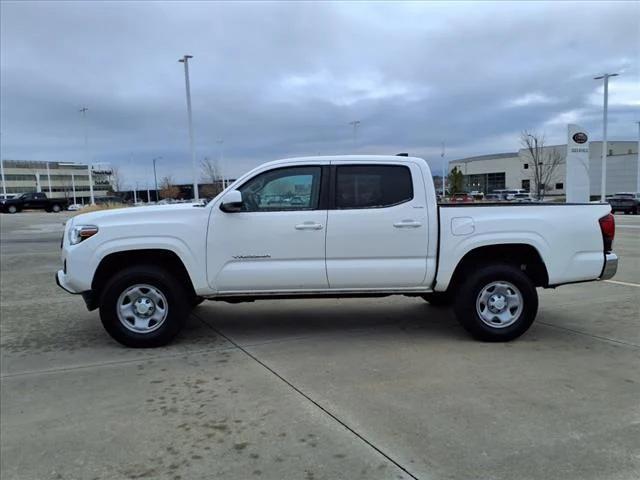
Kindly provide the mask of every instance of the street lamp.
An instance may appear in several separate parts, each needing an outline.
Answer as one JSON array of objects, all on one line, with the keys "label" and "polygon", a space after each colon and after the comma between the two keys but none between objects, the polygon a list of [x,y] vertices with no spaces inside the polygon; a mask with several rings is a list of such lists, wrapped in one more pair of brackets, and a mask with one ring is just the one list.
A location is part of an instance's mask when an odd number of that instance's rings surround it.
[{"label": "street lamp", "polygon": [[89,109],[87,107],[83,107],[78,111],[82,114],[84,129],[84,141],[85,157],[87,164],[89,185],[90,195],[90,201],[93,206],[95,202],[93,187],[92,172],[92,168],[89,160],[88,147],[88,133],[87,126],[86,113]]},{"label": "street lamp", "polygon": [[361,123],[361,121],[359,120],[356,120],[349,122],[349,125],[352,125],[353,129],[353,136],[354,148],[357,142],[357,130]]},{"label": "street lamp", "polygon": [[156,161],[162,159],[162,156],[159,156],[152,159],[153,164],[154,178],[155,187],[155,191],[156,203],[158,200],[159,196],[158,191],[158,187],[156,171]]},{"label": "street lamp", "polygon": [[442,196],[444,199],[445,195],[445,186],[446,170],[447,170],[445,166],[445,143],[443,140],[442,145],[441,155],[442,161]]},{"label": "street lamp", "polygon": [[608,104],[608,83],[610,77],[614,77],[620,75],[616,73],[612,74],[606,73],[602,75],[594,78],[594,80],[604,79],[604,97],[603,120],[603,129],[602,152],[602,166],[601,189],[601,202],[605,203],[606,197],[606,166],[607,144],[607,126]]},{"label": "street lamp", "polygon": [[189,136],[191,155],[192,163],[193,183],[194,199],[199,201],[199,196],[197,180],[196,164],[194,144],[194,140],[192,118],[192,113],[190,87],[188,64],[188,60],[194,56],[189,55],[184,55],[183,58],[179,59],[179,63],[184,63],[186,96],[188,119]]},{"label": "street lamp", "polygon": [[224,167],[223,166],[223,146],[224,140],[219,138],[216,142],[216,143],[219,147],[219,165],[221,170],[222,184],[222,190],[226,189],[227,184],[225,179],[226,175],[226,172]]}]

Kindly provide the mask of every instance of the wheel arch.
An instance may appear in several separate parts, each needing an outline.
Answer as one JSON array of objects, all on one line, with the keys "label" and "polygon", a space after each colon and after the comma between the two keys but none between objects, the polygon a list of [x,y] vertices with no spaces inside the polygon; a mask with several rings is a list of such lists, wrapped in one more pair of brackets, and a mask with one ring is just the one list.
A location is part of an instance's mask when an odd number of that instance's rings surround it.
[{"label": "wheel arch", "polygon": [[125,268],[137,265],[149,264],[159,266],[166,269],[176,276],[180,282],[186,287],[190,295],[196,296],[195,290],[193,282],[183,261],[174,251],[168,249],[156,248],[154,249],[140,249],[119,251],[108,254],[101,260],[94,274],[91,285],[91,289],[97,297],[100,295],[105,285],[112,276]]},{"label": "wheel arch", "polygon": [[529,277],[535,286],[548,287],[549,283],[549,277],[547,269],[542,257],[539,252],[534,246],[524,243],[508,243],[504,244],[492,245],[478,247],[471,250],[464,255],[458,263],[453,273],[447,289],[447,291],[452,291],[456,289],[464,279],[469,271],[479,264],[500,263],[506,263],[519,266],[524,273]]}]

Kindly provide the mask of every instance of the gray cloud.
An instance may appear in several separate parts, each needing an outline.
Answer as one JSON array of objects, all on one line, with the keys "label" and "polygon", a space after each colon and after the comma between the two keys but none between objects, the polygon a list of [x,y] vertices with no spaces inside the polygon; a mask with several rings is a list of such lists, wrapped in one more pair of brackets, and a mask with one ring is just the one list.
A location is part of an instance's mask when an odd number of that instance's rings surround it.
[{"label": "gray cloud", "polygon": [[[639,70],[640,6],[637,2],[358,3],[90,2],[5,2],[1,3],[0,87],[1,157],[83,161],[82,125],[78,109],[87,104],[91,155],[95,160],[121,165],[129,182],[149,182],[150,158],[162,154],[161,171],[182,180],[190,180],[183,70],[177,59],[186,52],[194,55],[191,72],[197,157],[218,157],[217,139],[224,139],[225,164],[235,176],[263,161],[294,155],[349,153],[395,153],[402,150],[429,159],[439,168],[440,142],[446,139],[448,158],[516,149],[521,129],[544,131],[551,142],[563,143],[568,120],[583,124],[597,139],[601,130],[601,87],[591,77],[607,69],[624,73],[611,82],[610,134],[612,139],[635,138],[640,104]],[[348,121],[362,120],[355,145]]]}]

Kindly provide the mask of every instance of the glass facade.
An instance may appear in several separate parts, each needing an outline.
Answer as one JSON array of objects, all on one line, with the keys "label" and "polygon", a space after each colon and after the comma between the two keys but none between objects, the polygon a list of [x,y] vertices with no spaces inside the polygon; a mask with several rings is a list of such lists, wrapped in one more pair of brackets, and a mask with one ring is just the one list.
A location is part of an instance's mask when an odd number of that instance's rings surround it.
[{"label": "glass facade", "polygon": [[475,191],[486,193],[491,193],[496,190],[501,189],[505,189],[505,172],[496,172],[498,173],[474,174],[464,176],[465,182],[465,188],[468,192]]}]

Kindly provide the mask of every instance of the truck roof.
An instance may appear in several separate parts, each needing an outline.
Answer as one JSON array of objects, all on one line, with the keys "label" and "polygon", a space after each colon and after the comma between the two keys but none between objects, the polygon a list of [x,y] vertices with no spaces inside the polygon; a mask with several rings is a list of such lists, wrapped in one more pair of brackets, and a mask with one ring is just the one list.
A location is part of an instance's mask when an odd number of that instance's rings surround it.
[{"label": "truck roof", "polygon": [[347,161],[355,163],[388,162],[399,162],[414,161],[427,162],[423,159],[418,157],[411,157],[392,155],[335,155],[331,156],[318,156],[296,157],[280,159],[263,164],[266,165],[273,165],[281,163],[299,162],[330,161]]}]

